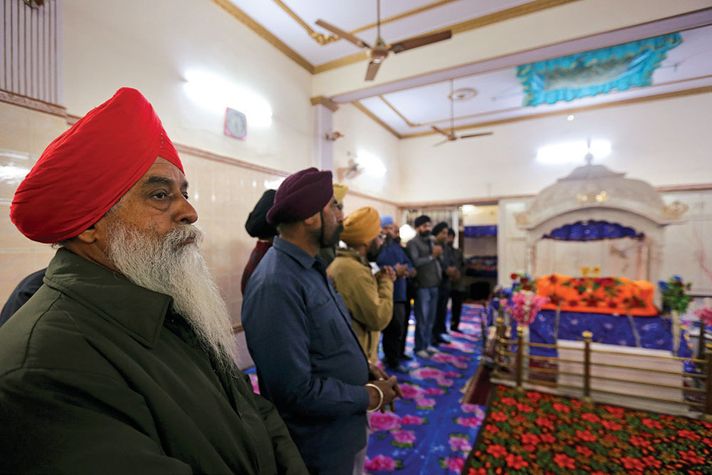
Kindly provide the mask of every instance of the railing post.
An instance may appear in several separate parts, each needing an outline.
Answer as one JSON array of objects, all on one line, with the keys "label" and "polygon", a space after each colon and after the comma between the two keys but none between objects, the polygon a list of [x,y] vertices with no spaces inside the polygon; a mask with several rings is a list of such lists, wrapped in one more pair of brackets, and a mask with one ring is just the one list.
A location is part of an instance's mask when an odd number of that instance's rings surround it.
[{"label": "railing post", "polygon": [[523,334],[524,330],[522,326],[518,325],[517,328],[517,342],[516,365],[515,371],[516,381],[516,387],[521,390],[522,389],[523,371],[524,340]]},{"label": "railing post", "polygon": [[705,407],[704,411],[706,419],[712,419],[712,348],[706,347],[706,353],[705,372],[706,376],[705,385]]},{"label": "railing post", "polygon": [[505,357],[504,352],[506,351],[506,347],[502,340],[505,336],[506,328],[505,330],[504,319],[502,315],[497,315],[495,322],[495,339],[493,347],[494,349],[494,360],[496,365],[502,365]]},{"label": "railing post", "polygon": [[584,372],[583,377],[583,392],[584,400],[591,400],[591,351],[592,333],[589,331],[584,331],[582,335],[584,343],[584,355],[583,368]]}]

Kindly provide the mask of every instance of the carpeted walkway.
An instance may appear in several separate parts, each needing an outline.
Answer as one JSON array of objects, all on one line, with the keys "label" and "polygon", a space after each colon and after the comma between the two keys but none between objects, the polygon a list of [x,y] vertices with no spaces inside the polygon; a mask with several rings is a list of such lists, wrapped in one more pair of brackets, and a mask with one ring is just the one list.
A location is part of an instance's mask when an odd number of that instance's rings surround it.
[{"label": "carpeted walkway", "polygon": [[586,473],[663,474],[712,474],[712,423],[682,417],[666,415],[602,404],[588,404],[576,399],[545,394],[533,391],[520,392],[513,388],[498,386],[491,400],[487,416],[475,447],[467,460],[465,475],[482,475],[492,473],[521,474],[555,473],[570,474]]},{"label": "carpeted walkway", "polygon": [[[460,332],[451,334],[452,343],[440,346],[441,351],[428,359],[417,358],[409,363],[409,373],[396,373],[405,398],[396,402],[396,412],[370,413],[370,426],[372,431],[369,440],[366,470],[370,475],[397,471],[402,474],[458,474],[462,471],[466,456],[470,451],[485,414],[481,407],[469,404],[460,404],[463,389],[477,367],[481,347],[480,340],[480,320],[483,316],[483,307],[464,305]],[[407,353],[411,353],[413,324],[409,332]]]}]

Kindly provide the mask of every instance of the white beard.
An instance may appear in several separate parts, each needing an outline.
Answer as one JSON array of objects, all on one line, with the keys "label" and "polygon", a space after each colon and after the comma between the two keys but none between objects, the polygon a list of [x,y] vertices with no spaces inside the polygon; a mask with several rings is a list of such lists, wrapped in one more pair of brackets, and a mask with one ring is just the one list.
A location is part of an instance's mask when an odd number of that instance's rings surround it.
[{"label": "white beard", "polygon": [[151,230],[142,231],[117,220],[111,223],[107,253],[118,270],[135,284],[153,291],[168,295],[173,298],[173,309],[188,321],[205,348],[212,353],[222,369],[233,369],[235,353],[234,338],[227,308],[198,248],[203,237],[201,231],[193,225],[182,225],[163,236]]}]

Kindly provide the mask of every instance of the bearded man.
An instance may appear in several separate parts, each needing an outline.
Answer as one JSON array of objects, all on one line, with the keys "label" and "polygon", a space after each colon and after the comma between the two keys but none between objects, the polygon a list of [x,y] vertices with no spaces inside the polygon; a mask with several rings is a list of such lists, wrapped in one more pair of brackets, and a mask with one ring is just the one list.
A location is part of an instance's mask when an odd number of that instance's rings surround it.
[{"label": "bearded man", "polygon": [[279,415],[268,401],[254,394],[233,363],[234,348],[228,311],[198,249],[202,236],[193,224],[199,216],[188,200],[188,186],[179,157],[150,104],[137,90],[123,88],[52,142],[15,193],[10,218],[28,239],[60,245],[47,270],[42,287],[0,331],[0,442],[3,451],[0,466],[1,473],[281,473],[306,473],[305,467]]},{"label": "bearded man", "polygon": [[261,393],[273,402],[284,419],[311,474],[349,475],[361,472],[365,455],[367,421],[365,412],[382,409],[396,396],[397,388],[395,377],[386,379],[383,373],[369,375],[368,363],[351,327],[351,318],[343,300],[328,279],[324,263],[316,257],[320,248],[336,245],[342,228],[343,214],[334,196],[331,172],[309,168],[287,177],[277,190],[272,207],[267,215],[268,221],[277,226],[279,234],[248,282],[243,303],[242,320],[250,353],[256,365]]},{"label": "bearded man", "polygon": [[343,297],[352,317],[352,327],[371,365],[377,363],[380,332],[391,322],[393,307],[393,283],[395,279],[395,271],[391,266],[384,266],[374,277],[369,262],[375,262],[382,244],[380,218],[378,211],[371,207],[362,207],[352,213],[346,218],[341,238],[349,248],[337,250],[336,257],[326,272],[332,279],[337,290]]}]

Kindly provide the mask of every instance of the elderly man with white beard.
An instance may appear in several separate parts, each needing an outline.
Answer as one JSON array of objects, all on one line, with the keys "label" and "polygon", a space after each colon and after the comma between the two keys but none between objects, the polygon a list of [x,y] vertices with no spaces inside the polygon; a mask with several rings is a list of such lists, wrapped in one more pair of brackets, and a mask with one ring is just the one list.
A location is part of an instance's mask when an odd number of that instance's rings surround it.
[{"label": "elderly man with white beard", "polygon": [[60,245],[48,268],[42,287],[0,330],[0,473],[238,473],[245,474],[308,473],[281,417],[270,402],[255,394],[233,363],[234,348],[228,311],[198,249],[202,234],[193,224],[199,217],[189,201],[182,163],[151,106],[137,90],[123,88],[51,143],[16,192],[10,216],[20,231],[32,240]]}]

